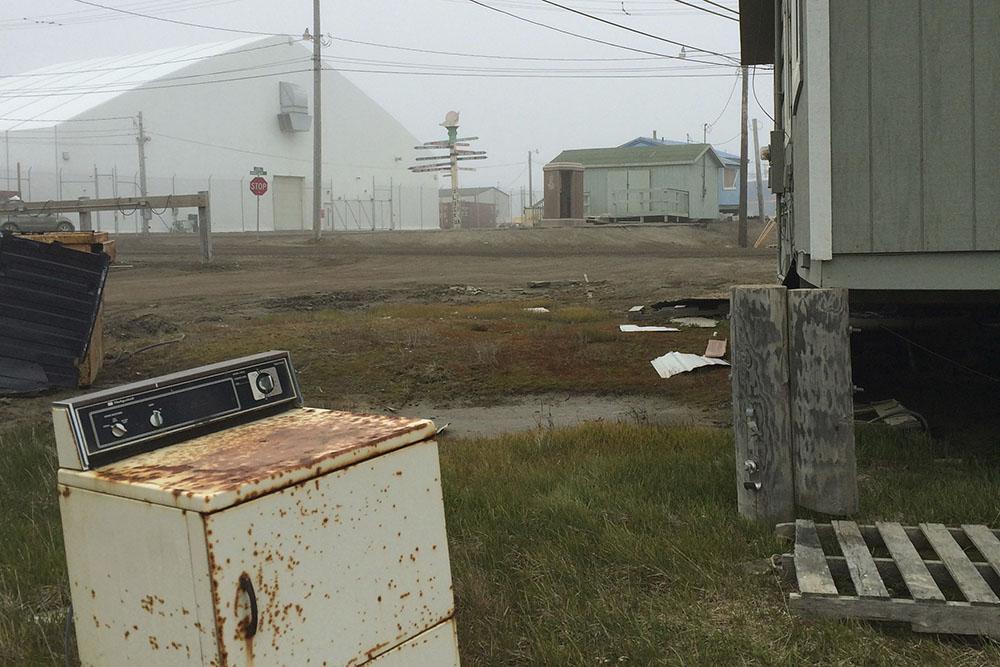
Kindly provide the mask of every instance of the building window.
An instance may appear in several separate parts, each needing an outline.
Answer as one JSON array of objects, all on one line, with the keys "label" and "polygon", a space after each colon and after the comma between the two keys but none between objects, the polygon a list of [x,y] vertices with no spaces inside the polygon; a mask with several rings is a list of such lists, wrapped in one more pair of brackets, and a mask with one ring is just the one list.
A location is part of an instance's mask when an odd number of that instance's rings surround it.
[{"label": "building window", "polygon": [[738,188],[739,170],[737,167],[725,167],[723,175],[723,190],[734,190]]}]

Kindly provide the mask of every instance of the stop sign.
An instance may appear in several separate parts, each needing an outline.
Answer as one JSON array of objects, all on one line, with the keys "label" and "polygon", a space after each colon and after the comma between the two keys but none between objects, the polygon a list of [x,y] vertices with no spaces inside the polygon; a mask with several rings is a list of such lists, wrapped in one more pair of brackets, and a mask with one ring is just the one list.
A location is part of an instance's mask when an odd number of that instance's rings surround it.
[{"label": "stop sign", "polygon": [[265,194],[268,189],[268,184],[265,178],[259,176],[254,178],[250,181],[249,188],[252,194],[259,197]]}]

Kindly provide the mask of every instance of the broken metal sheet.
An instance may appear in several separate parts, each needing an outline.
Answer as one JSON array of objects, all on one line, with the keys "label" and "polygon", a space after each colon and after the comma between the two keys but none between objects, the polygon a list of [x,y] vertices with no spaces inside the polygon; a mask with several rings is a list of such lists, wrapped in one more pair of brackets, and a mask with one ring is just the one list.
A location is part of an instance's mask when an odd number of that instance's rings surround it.
[{"label": "broken metal sheet", "polygon": [[[30,390],[52,387],[77,387],[80,377],[78,365],[86,356],[99,310],[110,259],[106,254],[81,252],[56,244],[43,243],[4,233],[0,238],[0,376],[22,378],[30,365],[40,367],[48,385]],[[37,368],[30,372],[29,378],[40,378]]]},{"label": "broken metal sheet", "polygon": [[660,326],[647,326],[627,324],[621,324],[619,328],[621,332],[676,332],[680,329],[670,327]]},{"label": "broken metal sheet", "polygon": [[9,395],[39,392],[49,388],[51,384],[43,367],[37,363],[16,359],[5,358],[0,365],[0,395]]},{"label": "broken metal sheet", "polygon": [[702,328],[713,328],[718,325],[718,321],[716,320],[703,317],[680,317],[676,318],[672,318],[670,321],[684,326]]},{"label": "broken metal sheet", "polygon": [[671,352],[650,362],[661,378],[666,379],[678,374],[691,371],[704,366],[713,365],[730,366],[729,362],[721,359],[707,357],[694,354],[675,352]]},{"label": "broken metal sheet", "polygon": [[720,339],[714,338],[708,340],[707,346],[704,356],[712,358],[721,358],[725,357],[727,348],[727,339]]}]

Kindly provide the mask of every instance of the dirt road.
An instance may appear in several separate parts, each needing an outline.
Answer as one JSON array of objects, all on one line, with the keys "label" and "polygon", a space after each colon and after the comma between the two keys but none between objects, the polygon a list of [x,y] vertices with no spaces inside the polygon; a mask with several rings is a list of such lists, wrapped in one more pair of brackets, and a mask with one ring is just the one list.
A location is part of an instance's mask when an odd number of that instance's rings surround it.
[{"label": "dirt road", "polygon": [[318,245],[302,235],[268,235],[258,242],[252,234],[224,234],[215,236],[215,263],[202,265],[196,238],[189,236],[122,237],[119,241],[119,263],[132,267],[115,269],[109,281],[106,302],[112,313],[155,305],[177,313],[251,307],[270,299],[311,295],[356,293],[362,299],[435,302],[459,292],[451,287],[474,288],[464,293],[485,300],[517,299],[532,281],[555,281],[555,290],[568,289],[571,297],[584,294],[574,283],[591,280],[593,299],[610,308],[685,296],[723,295],[731,284],[774,280],[774,250],[742,250],[733,247],[734,230],[732,224],[715,223],[705,226],[612,227],[560,229],[374,233],[340,233],[326,236]]}]

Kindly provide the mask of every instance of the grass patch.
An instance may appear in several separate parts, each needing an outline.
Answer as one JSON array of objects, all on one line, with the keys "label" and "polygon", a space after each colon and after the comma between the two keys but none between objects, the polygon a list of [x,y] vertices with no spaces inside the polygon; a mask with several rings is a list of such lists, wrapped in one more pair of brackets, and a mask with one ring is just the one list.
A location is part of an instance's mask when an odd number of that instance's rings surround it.
[{"label": "grass patch", "polygon": [[[788,615],[776,576],[747,567],[785,549],[771,538],[770,530],[747,524],[736,515],[731,436],[727,431],[602,424],[491,439],[447,442],[443,447],[443,470],[463,665],[702,664],[706,665],[897,664],[996,664],[1000,657],[996,644],[916,635],[906,630],[855,623],[801,621]],[[965,462],[942,474],[930,442],[921,436],[867,429],[858,437],[863,476],[861,520],[942,521],[952,524],[993,519],[1000,482],[997,470]]]},{"label": "grass patch", "polygon": [[36,425],[0,429],[0,570],[0,665],[61,664],[65,610],[69,603],[69,598],[56,488],[57,461],[50,423],[43,422]]},{"label": "grass patch", "polygon": [[[715,407],[729,399],[729,379],[726,370],[712,369],[661,380],[648,361],[671,350],[702,353],[711,330],[687,329],[673,333],[619,333],[620,314],[583,304],[554,305],[539,299],[519,302],[472,304],[398,304],[377,306],[366,310],[326,310],[276,313],[244,319],[231,316],[191,321],[179,327],[187,336],[178,344],[152,350],[129,360],[128,364],[108,369],[101,381],[111,383],[168,372],[275,348],[291,350],[298,369],[305,396],[335,407],[340,397],[365,397],[374,403],[397,405],[416,400],[484,402],[536,393],[573,393],[658,395],[690,405]],[[115,352],[137,348],[147,341],[123,338],[107,344]],[[524,309],[544,305],[551,313],[531,313]],[[717,330],[722,338],[729,334],[724,321]]]},{"label": "grass patch", "polygon": [[[538,431],[496,438],[445,440],[442,444],[442,468],[463,665],[738,664],[991,665],[1000,661],[997,644],[913,634],[907,630],[857,623],[799,621],[788,615],[776,576],[758,569],[767,557],[784,549],[766,528],[748,524],[736,516],[731,434],[724,430],[621,424],[590,424],[571,429]],[[0,605],[0,665],[58,664],[62,659],[63,610],[68,600],[56,495],[54,442],[47,421],[0,430]],[[864,428],[858,437],[863,520],[985,522],[995,525],[1000,478],[996,458],[941,459],[938,445],[922,435]]]}]

